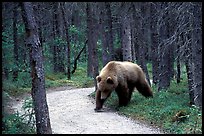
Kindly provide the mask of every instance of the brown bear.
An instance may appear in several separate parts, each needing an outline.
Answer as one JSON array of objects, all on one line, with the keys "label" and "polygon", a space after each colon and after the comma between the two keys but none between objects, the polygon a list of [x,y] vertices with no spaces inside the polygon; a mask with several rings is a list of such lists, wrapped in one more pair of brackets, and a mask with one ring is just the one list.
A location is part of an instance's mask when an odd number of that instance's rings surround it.
[{"label": "brown bear", "polygon": [[146,77],[143,71],[140,66],[131,62],[111,61],[107,63],[96,78],[97,82],[96,99],[96,106],[95,111],[99,111],[102,107],[104,102],[110,95],[113,90],[115,90],[119,99],[119,106],[123,106],[127,105],[131,98],[132,92],[133,92],[135,87],[137,88],[137,89],[143,96],[148,97],[153,97],[153,94],[151,89],[146,79]]}]

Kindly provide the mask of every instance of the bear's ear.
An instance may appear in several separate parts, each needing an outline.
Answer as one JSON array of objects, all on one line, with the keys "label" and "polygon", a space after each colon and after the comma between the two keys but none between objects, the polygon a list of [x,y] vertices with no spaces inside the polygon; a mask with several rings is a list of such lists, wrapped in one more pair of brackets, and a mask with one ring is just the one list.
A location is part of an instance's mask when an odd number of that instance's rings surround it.
[{"label": "bear's ear", "polygon": [[114,83],[111,77],[108,77],[107,79],[107,83],[111,84],[115,84]]},{"label": "bear's ear", "polygon": [[96,79],[99,83],[101,81],[101,77],[99,76],[97,76]]}]

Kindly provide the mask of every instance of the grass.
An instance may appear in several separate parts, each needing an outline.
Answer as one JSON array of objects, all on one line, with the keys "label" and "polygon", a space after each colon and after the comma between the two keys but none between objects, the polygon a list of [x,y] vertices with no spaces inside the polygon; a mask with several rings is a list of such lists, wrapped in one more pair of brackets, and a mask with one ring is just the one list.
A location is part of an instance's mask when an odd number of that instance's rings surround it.
[{"label": "grass", "polygon": [[93,83],[93,78],[87,77],[86,73],[86,69],[85,69],[82,67],[78,67],[74,74],[72,76],[71,74],[71,79],[69,80],[68,81],[66,75],[65,75],[61,73],[56,74],[58,75],[54,74],[47,74],[45,77],[46,80],[45,81],[46,88],[52,87],[65,86],[74,86],[79,88],[83,88],[93,86],[94,82]]},{"label": "grass", "polygon": [[[201,113],[196,107],[190,106],[189,105],[189,98],[187,91],[183,92],[186,89],[178,89],[178,85],[176,84],[172,84],[172,85],[168,90],[159,92],[155,90],[154,91],[154,95],[153,99],[147,99],[142,96],[138,93],[134,93],[134,94],[130,103],[127,107],[123,107],[119,108],[119,112],[125,115],[127,115],[134,119],[144,120],[150,123],[160,127],[165,131],[169,133],[183,134],[187,134],[202,133],[202,117]],[[182,112],[184,115],[183,119],[176,118],[176,114],[180,112]],[[179,88],[185,88],[185,86],[179,85]],[[177,93],[173,90],[176,90],[181,93]]]}]

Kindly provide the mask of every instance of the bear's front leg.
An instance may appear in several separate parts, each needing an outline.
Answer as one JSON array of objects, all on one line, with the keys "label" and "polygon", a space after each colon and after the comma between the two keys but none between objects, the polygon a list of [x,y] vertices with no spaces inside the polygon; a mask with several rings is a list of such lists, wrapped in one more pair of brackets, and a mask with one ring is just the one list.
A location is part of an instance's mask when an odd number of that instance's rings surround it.
[{"label": "bear's front leg", "polygon": [[97,89],[96,94],[96,98],[95,96],[96,102],[96,108],[93,110],[97,111],[101,111],[100,110],[102,107],[105,100],[103,99],[101,99],[101,91],[98,91]]},{"label": "bear's front leg", "polygon": [[119,100],[119,107],[122,106],[126,106],[128,103],[130,99],[129,98],[129,89],[126,87],[120,87],[116,89],[116,92],[118,96]]}]

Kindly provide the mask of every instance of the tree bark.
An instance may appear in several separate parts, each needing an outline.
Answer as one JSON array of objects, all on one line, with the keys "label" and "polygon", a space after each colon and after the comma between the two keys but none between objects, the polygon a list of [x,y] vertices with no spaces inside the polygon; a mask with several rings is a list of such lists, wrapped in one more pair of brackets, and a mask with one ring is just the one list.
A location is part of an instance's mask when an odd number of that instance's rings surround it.
[{"label": "tree bark", "polygon": [[[167,17],[168,17],[168,13],[167,11],[164,15],[163,12],[164,11],[160,10],[161,14],[160,14],[164,19],[163,18],[162,23],[159,30],[160,30],[159,33],[161,39],[159,45],[159,63],[159,79],[158,90],[161,91],[163,89],[167,89],[170,85],[170,69],[173,67],[170,67],[170,50],[171,46],[170,45],[165,43],[164,41],[169,38],[168,28],[168,24],[167,19],[164,18]],[[165,9],[167,7],[167,3],[161,3],[160,7],[163,9]]]},{"label": "tree bark", "polygon": [[68,80],[71,79],[71,70],[70,65],[71,67],[70,56],[71,56],[70,53],[70,41],[68,29],[68,27],[69,29],[68,24],[65,17],[66,16],[65,13],[64,9],[65,10],[64,4],[66,3],[62,3],[61,6],[62,15],[64,26],[66,36],[67,46],[67,78]]},{"label": "tree bark", "polygon": [[[180,45],[178,42],[177,47],[177,51],[176,49],[177,57],[176,61],[177,63],[177,74],[176,72],[177,76],[176,74],[177,83],[180,83],[181,77],[181,73],[180,66],[181,68],[180,63]],[[183,37],[182,40],[184,40]],[[181,36],[182,36],[182,35],[181,34]]]},{"label": "tree bark", "polygon": [[98,35],[97,30],[96,32],[98,26],[97,23],[96,17],[94,9],[95,7],[94,3],[91,3],[87,2],[87,10],[86,8],[87,14],[87,27],[88,34],[87,32],[88,38],[88,69],[87,73],[89,77],[93,77],[94,79],[95,89],[97,89],[97,84],[96,79],[95,79],[98,74],[98,64],[97,47],[97,41]]},{"label": "tree bark", "polygon": [[202,25],[201,27],[202,21],[202,4],[200,3],[193,3],[193,17],[194,15],[193,21],[192,42],[192,54],[193,62],[191,63],[193,72],[193,77],[194,85],[193,83],[194,95],[194,101],[195,105],[201,108],[202,108]]},{"label": "tree bark", "polygon": [[[54,8],[54,12],[52,13],[54,13],[53,20],[53,35],[54,37],[52,38],[56,39],[57,35],[57,29],[58,25],[57,16],[57,7],[58,9],[57,3],[54,3],[53,10]],[[57,48],[58,48],[56,44],[56,42],[54,42],[53,47],[53,60],[54,72],[58,72],[58,53]],[[54,41],[56,41],[55,39]]]},{"label": "tree bark", "polygon": [[151,86],[150,78],[149,75],[147,67],[147,61],[148,57],[147,56],[148,52],[148,48],[150,47],[148,47],[150,40],[149,42],[145,42],[146,40],[147,38],[148,40],[149,34],[147,33],[148,31],[148,27],[146,23],[146,19],[149,14],[148,12],[149,8],[147,4],[146,3],[142,3],[141,6],[141,11],[143,18],[142,20],[141,18],[141,25],[140,29],[141,28],[140,32],[142,36],[142,42],[140,42],[139,47],[140,45],[139,51],[139,55],[140,53],[138,60],[140,60],[139,63],[144,71],[146,75],[147,80],[150,86]]},{"label": "tree bark", "polygon": [[42,55],[42,49],[37,28],[37,24],[34,16],[32,3],[30,2],[22,2],[21,5],[23,13],[23,19],[25,24],[26,36],[27,37],[26,42],[27,45],[30,49],[30,61],[31,67],[32,73],[31,71],[32,83],[32,89],[31,93],[33,101],[35,113],[37,133],[40,134],[51,134],[52,132],[50,123],[49,112],[47,103],[46,99],[45,82],[44,71]]},{"label": "tree bark", "polygon": [[104,2],[100,3],[100,27],[101,31],[102,45],[102,62],[104,67],[108,62],[114,58],[114,49],[113,44],[112,27],[112,21],[111,16],[110,3],[108,2]]},{"label": "tree bark", "polygon": [[106,31],[108,41],[109,51],[109,55],[110,53],[109,57],[109,61],[113,59],[114,57],[114,52],[113,54],[114,50],[113,40],[112,25],[112,15],[110,6],[110,2],[105,2],[105,6],[107,17],[107,33]]},{"label": "tree bark", "polygon": [[130,20],[130,16],[128,12],[127,12],[129,9],[129,5],[122,4],[122,6],[121,10],[122,10],[121,18],[122,28],[121,26],[122,30],[122,41],[123,57],[123,61],[132,61],[131,45],[131,35]]},{"label": "tree bark", "polygon": [[19,59],[18,54],[18,48],[17,33],[17,25],[16,27],[17,23],[17,5],[14,4],[13,7],[14,5],[13,14],[13,34],[14,48],[14,64],[13,77],[13,81],[16,81],[18,77],[18,67],[19,69],[18,64],[18,57]]},{"label": "tree bark", "polygon": [[101,36],[102,46],[102,63],[104,67],[109,61],[109,57],[110,55],[108,41],[107,34],[106,30],[107,32],[107,28],[106,28],[107,26],[106,21],[107,23],[106,19],[106,15],[105,2],[102,2],[100,5],[100,23],[99,21],[100,25]]},{"label": "tree bark", "polygon": [[98,70],[98,64],[97,49],[96,51],[97,47],[97,32],[96,34],[97,26],[97,22],[95,14],[94,7],[95,6],[94,3],[91,3],[87,2],[87,10],[86,8],[87,14],[87,27],[88,43],[88,66],[87,73],[89,77],[94,77],[94,81],[95,79],[96,74],[97,76]]},{"label": "tree bark", "polygon": [[74,73],[77,68],[77,62],[82,52],[85,50],[86,46],[88,40],[86,40],[86,41],[83,48],[82,48],[74,60],[74,64],[73,69],[71,73],[74,74]]},{"label": "tree bark", "polygon": [[92,46],[93,42],[93,38],[92,40],[93,36],[92,38],[93,34],[93,30],[94,32],[93,27],[92,15],[91,11],[92,13],[91,9],[91,5],[88,1],[87,4],[86,10],[87,14],[87,29],[88,45],[88,49],[87,51],[88,55],[88,59],[87,72],[87,76],[89,77],[93,77],[93,71],[92,67],[93,57],[92,59],[93,51],[93,44]]}]

